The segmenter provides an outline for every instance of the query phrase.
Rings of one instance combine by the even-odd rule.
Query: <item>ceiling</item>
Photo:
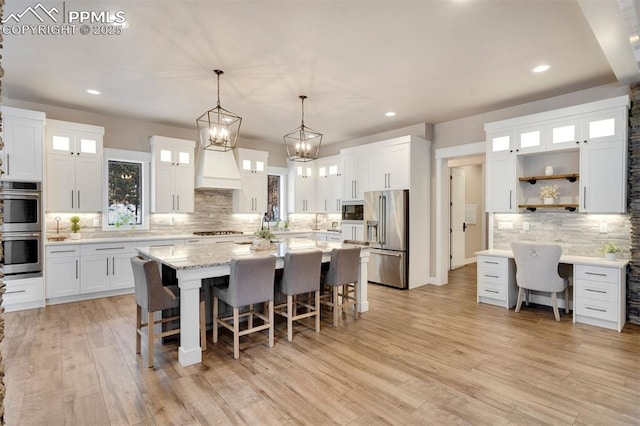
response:
[[[215,68],[224,70],[220,89],[222,106],[243,117],[241,137],[282,143],[282,135],[300,125],[300,95],[305,93],[305,124],[324,133],[324,143],[338,142],[424,122],[437,123],[618,81],[626,84],[639,77],[636,61],[618,61],[634,55],[620,13],[622,3],[631,1],[552,0],[310,1],[86,1],[41,1],[44,6],[61,10],[124,11],[127,23],[121,35],[4,35],[3,68],[3,95],[10,98],[139,119],[195,129],[195,118],[216,104]],[[20,13],[36,1],[7,0],[3,14]],[[533,74],[530,69],[544,62],[552,67],[545,73]],[[33,16],[25,14],[20,23],[38,23]],[[99,97],[85,93],[88,88],[101,90]],[[386,111],[396,111],[396,117],[385,117]]]

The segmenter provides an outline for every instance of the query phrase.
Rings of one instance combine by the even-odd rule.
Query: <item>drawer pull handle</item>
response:
[[[587,306],[586,308],[585,306],[585,309],[595,311],[601,312],[605,312],[606,314],[607,310],[605,309],[592,308]]]
[[[162,247],[172,247],[175,245],[173,244],[163,244],[159,245],[154,245],[150,246],[151,248]]]
[[[105,248],[96,248],[96,251],[113,250],[118,250],[126,248],[124,247],[107,247]]]
[[[608,292],[603,290],[586,289],[585,290],[585,291],[590,292],[596,293],[605,294]]]
[[[496,290],[485,289],[486,292],[497,294],[500,292]]]
[[[585,271],[585,275],[590,275],[606,277],[608,275],[603,273],[586,272]]]
[[[54,251],[49,252],[51,253],[72,253],[77,251],[75,250],[56,250]]]
[[[9,294],[24,293],[27,291],[23,289],[23,290],[7,291],[4,293],[8,295]]]
[[[495,275],[484,274],[485,277],[495,278],[499,278],[499,276]]]
[[[495,265],[499,264],[499,262],[491,261],[486,261],[483,263],[490,264],[497,264]]]

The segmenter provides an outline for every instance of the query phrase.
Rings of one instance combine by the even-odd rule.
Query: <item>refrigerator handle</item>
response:
[[[376,239],[377,239],[377,243],[380,244],[382,243],[381,238],[382,228],[383,224],[382,201],[382,195],[379,196],[378,205],[378,223]]]
[[[382,205],[381,211],[382,211],[380,218],[381,231],[379,235],[381,235],[380,239],[380,243],[382,244],[386,244],[386,226],[387,222],[386,213],[386,196],[382,195],[381,197]]]

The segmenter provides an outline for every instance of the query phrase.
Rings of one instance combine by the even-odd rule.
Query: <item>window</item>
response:
[[[147,197],[149,153],[109,149],[105,149],[105,178],[106,176],[102,225],[103,230],[140,229],[149,229]]]

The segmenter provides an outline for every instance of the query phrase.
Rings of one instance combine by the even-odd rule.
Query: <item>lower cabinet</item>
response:
[[[80,294],[80,245],[61,245],[47,247],[45,267],[46,272],[45,277],[46,299],[70,296]]]
[[[623,269],[588,265],[575,265],[574,272],[574,322],[584,323],[621,331],[625,324],[626,316],[626,281]]]
[[[365,241],[364,230],[364,225],[360,225],[358,224],[354,225],[346,224],[342,224],[342,240],[346,240]]]
[[[3,281],[6,287],[3,295],[2,306],[6,312],[10,312],[20,310],[44,307],[44,292],[43,277],[38,277],[15,279],[8,279],[5,277]]]
[[[104,291],[133,288],[134,284],[133,274],[130,262],[130,258],[136,254],[134,247],[129,243],[120,245],[87,245],[82,247],[81,254],[81,283],[80,290],[81,294]]]
[[[503,307],[508,309],[516,305],[518,290],[515,281],[515,262],[510,258],[504,257],[482,256],[477,256],[477,303],[485,303]]]

